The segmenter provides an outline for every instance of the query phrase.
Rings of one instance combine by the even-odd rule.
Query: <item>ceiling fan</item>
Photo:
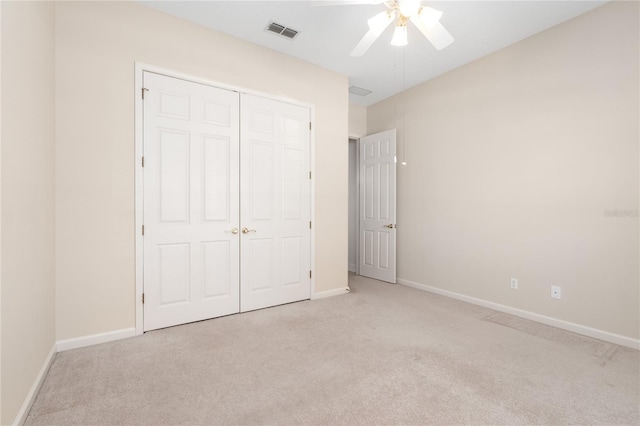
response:
[[[437,50],[441,50],[453,43],[454,39],[439,21],[443,13],[430,7],[422,5],[420,0],[345,0],[339,1],[319,0],[312,3],[323,5],[372,4],[384,3],[387,9],[374,16],[367,21],[369,30],[351,52],[351,56],[363,56],[371,46],[391,23],[395,20],[395,29],[391,44],[398,46],[403,46],[407,44],[407,24],[410,20],[432,44]]]

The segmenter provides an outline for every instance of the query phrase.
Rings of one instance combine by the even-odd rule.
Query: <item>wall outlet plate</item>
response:
[[[510,288],[513,289],[518,289],[518,280],[515,278],[511,278],[510,283]]]
[[[557,299],[561,299],[561,287],[559,286],[551,286],[551,298]]]

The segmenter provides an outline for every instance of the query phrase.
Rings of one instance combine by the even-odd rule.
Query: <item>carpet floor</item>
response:
[[[458,301],[401,286],[350,276],[351,294],[297,303],[150,332],[134,338],[58,353],[27,419],[26,425],[199,425],[308,424],[312,425],[489,424],[572,424],[640,425],[640,352]]]

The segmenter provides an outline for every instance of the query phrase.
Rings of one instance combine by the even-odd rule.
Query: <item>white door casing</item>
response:
[[[239,227],[239,93],[148,72],[143,72],[143,83],[145,88],[143,144],[144,156],[144,266],[144,331],[235,313],[239,311],[239,252],[240,234],[231,232]]]
[[[310,167],[310,109],[303,107],[252,95],[241,94],[241,222],[243,230],[241,236],[241,312],[310,298],[311,286],[310,270],[311,266],[310,240],[311,236]]]
[[[359,274],[365,276],[392,283],[396,283],[396,129],[360,138],[359,205]]]

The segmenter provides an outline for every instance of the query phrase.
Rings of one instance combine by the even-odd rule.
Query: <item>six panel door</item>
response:
[[[364,276],[393,283],[396,281],[396,134],[395,129],[360,138],[360,188],[359,273]]]
[[[151,73],[145,71],[144,130],[144,325],[145,331],[239,312],[239,234],[232,232],[239,224],[239,93]]]
[[[241,312],[310,298],[310,178],[309,174],[310,112],[307,108],[250,95],[242,94],[241,99],[241,221],[244,233],[241,242]]]

